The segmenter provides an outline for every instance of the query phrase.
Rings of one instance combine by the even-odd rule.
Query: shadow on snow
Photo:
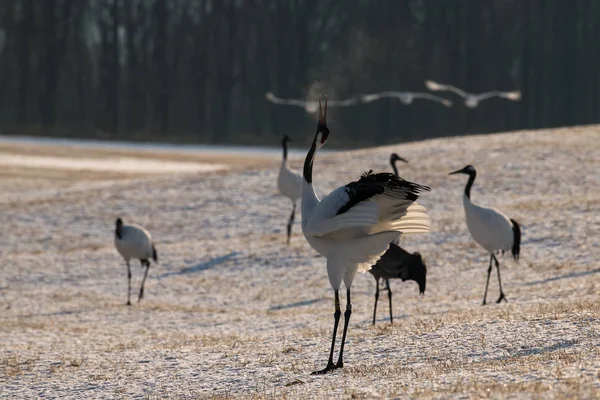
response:
[[[222,256],[216,257],[207,261],[188,267],[182,269],[178,271],[174,271],[166,272],[157,277],[157,279],[162,279],[170,276],[177,275],[182,275],[200,272],[210,269],[218,265],[223,263],[239,254],[239,252],[233,252]]]
[[[276,305],[269,308],[270,311],[280,310],[298,307],[305,306],[306,306],[320,302],[324,300],[323,298],[319,298],[319,299],[306,300],[288,304],[282,305]]]
[[[575,272],[560,276],[535,281],[527,282],[522,285],[528,286],[547,283],[559,280],[565,279],[574,278],[600,273],[600,268],[594,269],[596,270],[587,271]]]

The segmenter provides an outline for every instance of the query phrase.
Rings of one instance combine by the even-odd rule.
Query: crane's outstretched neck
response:
[[[470,194],[471,188],[476,178],[476,172],[477,171],[473,170],[469,172],[469,179],[465,187],[464,193],[466,197],[470,200]]]
[[[310,213],[319,202],[312,184],[312,173],[314,160],[317,150],[323,146],[329,135],[329,130],[326,124],[327,106],[327,98],[325,95],[325,105],[323,109],[322,104],[322,97],[319,98],[319,120],[316,133],[304,163],[302,189],[302,200],[301,204],[303,225],[307,221]]]
[[[283,152],[283,162],[284,164],[287,160],[287,141],[287,137],[282,140]]]
[[[398,171],[396,165],[396,160],[391,160],[390,164],[391,164],[393,170],[395,175],[398,176],[399,176]]]
[[[302,219],[303,225],[307,220],[313,210],[319,202],[319,200],[314,190],[312,183],[312,174],[313,164],[317,148],[317,141],[321,134],[317,133],[305,160],[303,172],[302,189],[302,199],[301,203]]]
[[[317,137],[320,135],[317,133],[313,141],[310,149],[307,155],[304,163],[303,172],[303,179],[307,184],[312,184],[312,176],[313,164],[317,148]]]

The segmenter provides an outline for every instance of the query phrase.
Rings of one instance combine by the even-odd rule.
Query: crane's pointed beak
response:
[[[464,173],[464,169],[459,169],[461,170],[454,171],[449,173],[449,175],[457,174],[462,173]]]
[[[398,156],[397,159],[398,160],[408,164],[410,162],[402,157]]]

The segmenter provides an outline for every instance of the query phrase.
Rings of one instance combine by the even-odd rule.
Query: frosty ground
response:
[[[563,397],[598,398],[600,389],[600,126],[432,140],[351,152],[320,154],[314,166],[314,184],[321,195],[369,170],[389,170],[388,157],[393,150],[412,162],[400,168],[402,177],[433,187],[422,199],[433,220],[432,234],[402,237],[402,246],[425,255],[429,271],[426,296],[420,297],[415,283],[394,282],[394,325],[389,324],[387,301],[380,301],[377,326],[370,326],[375,283],[370,274],[358,275],[353,286],[353,307],[344,368],[326,376],[312,377],[310,372],[326,364],[333,319],[333,299],[323,259],[306,244],[297,221],[290,248],[285,245],[285,225],[292,204],[276,194],[277,157],[218,156],[112,149],[74,149],[67,146],[38,147],[25,143],[0,144],[0,227],[0,398],[332,398]],[[479,174],[471,195],[476,203],[497,207],[523,224],[522,260],[517,264],[506,255],[500,259],[507,304],[481,306],[488,258],[467,233],[461,198],[466,178],[447,174],[469,163],[476,165]],[[126,268],[113,246],[114,220],[118,216],[149,228],[156,242],[160,264],[150,270],[144,301],[126,308]],[[130,167],[138,157],[153,162],[226,165],[220,171],[135,169],[101,168],[100,159],[112,164],[124,157]],[[14,165],[15,154],[63,158],[55,164]],[[488,301],[498,298],[497,281],[493,274]],[[344,141],[332,125],[331,146]],[[134,289],[139,285],[143,269],[134,268]],[[73,157],[86,159],[83,171],[74,166]],[[299,170],[303,157],[294,157],[291,164]]]

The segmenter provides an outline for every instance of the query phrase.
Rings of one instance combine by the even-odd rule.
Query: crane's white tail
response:
[[[158,262],[158,258],[156,249],[153,243],[152,245],[152,257],[155,262]]]
[[[520,226],[516,220],[512,219],[510,219],[511,223],[512,223],[513,235],[513,240],[512,253],[514,260],[518,261],[519,259],[520,251],[521,235],[521,231]]]

